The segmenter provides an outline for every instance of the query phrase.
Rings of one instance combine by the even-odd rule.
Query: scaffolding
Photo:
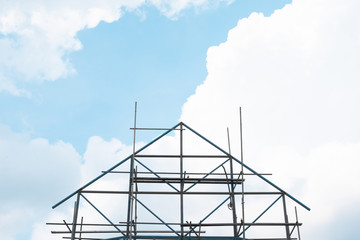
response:
[[[228,139],[229,149],[225,151],[186,124],[181,122],[170,128],[137,128],[135,111],[133,148],[132,154],[127,157],[53,206],[54,209],[75,197],[72,220],[47,223],[54,229],[50,232],[64,239],[99,240],[163,239],[184,240],[196,239],[201,240],[211,239],[224,240],[285,240],[300,239],[300,224],[296,209],[293,223],[289,221],[286,199],[290,199],[295,204],[309,210],[304,204],[266,178],[269,173],[259,173],[244,163],[241,149],[240,160],[231,154],[230,139]],[[135,141],[136,132],[142,130],[156,130],[164,132],[149,143],[136,150]],[[258,187],[256,191],[247,190]],[[256,181],[263,185],[255,184]]]

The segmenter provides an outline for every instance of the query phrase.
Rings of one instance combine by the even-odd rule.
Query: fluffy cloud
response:
[[[102,21],[109,23],[113,22],[119,19],[124,11],[131,11],[145,4],[152,4],[159,8],[163,14],[171,18],[175,18],[183,9],[191,7],[199,7],[207,4],[208,0],[179,0],[175,1],[157,0],[150,1],[140,0],[109,0],[103,1],[99,0],[83,1],[45,1],[41,0],[33,1],[6,1],[2,0],[0,3],[1,7],[0,14],[0,91],[6,91],[14,95],[30,95],[23,89],[19,89],[18,85],[30,81],[40,82],[45,80],[48,81],[53,81],[61,77],[65,77],[76,71],[72,65],[68,57],[69,53],[80,50],[83,46],[77,37],[77,32],[87,28],[94,28]]]
[[[306,223],[305,234],[310,239],[339,239],[339,234],[346,234],[340,230],[331,229],[331,237],[326,234],[340,213],[353,217],[353,208],[357,209],[355,202],[360,200],[359,181],[356,172],[360,171],[359,132],[360,84],[358,80],[360,73],[360,18],[356,10],[360,8],[360,3],[354,0],[338,1],[324,1],[294,0],[292,4],[287,6],[268,17],[255,13],[248,17],[240,20],[235,28],[229,31],[227,41],[208,50],[207,61],[208,77],[184,105],[181,119],[203,132],[222,146],[226,146],[226,126],[230,127],[235,154],[239,153],[239,142],[236,137],[239,131],[239,106],[243,106],[245,161],[260,171],[269,171],[275,173],[275,182],[289,190],[313,208],[312,212],[302,214]]]
[[[46,140],[41,138],[31,139],[26,134],[17,134],[13,132],[8,128],[0,125],[0,164],[2,171],[0,178],[1,199],[0,200],[0,229],[3,234],[3,239],[16,239],[16,236],[31,231],[31,223],[40,219],[46,216],[50,208],[50,204],[61,197],[70,187],[79,184],[80,156],[71,145],[60,141],[56,143],[50,143]]]
[[[64,231],[63,225],[59,228],[52,226],[45,226],[45,222],[60,222],[64,219],[68,222],[72,222],[73,206],[75,197],[68,200],[53,210],[50,210],[50,206],[55,204],[59,201],[98,176],[111,167],[130,155],[132,152],[132,146],[125,145],[119,139],[113,139],[107,141],[98,136],[93,136],[88,141],[86,151],[82,158],[82,162],[80,166],[76,165],[75,172],[79,182],[73,182],[69,185],[63,186],[62,180],[54,180],[63,188],[67,189],[64,191],[58,191],[57,199],[52,199],[52,203],[47,203],[46,213],[41,219],[38,217],[37,221],[33,223],[31,230],[31,239],[36,240],[54,239],[59,239],[59,235],[51,234],[50,230],[57,230]],[[84,194],[88,199],[110,219],[119,218],[119,213],[125,214],[123,206],[127,206],[127,195],[122,195],[118,196],[110,195]],[[118,190],[120,189],[124,191],[128,190],[128,176],[120,174],[108,174],[85,189],[87,190]],[[80,200],[79,221],[82,216],[85,222],[105,222],[104,218],[91,206],[83,199]],[[129,166],[128,161],[116,170],[128,171]],[[62,173],[62,178],[68,178],[69,172]],[[140,142],[136,145],[140,147],[144,144]]]
[[[212,4],[216,4],[220,2],[225,2],[229,4],[230,4],[234,1],[232,0],[215,0],[211,1],[207,0],[179,0],[175,1],[171,0],[151,0],[150,2],[159,9],[162,13],[168,17],[173,19],[177,18],[181,11],[188,8],[193,7],[196,9],[199,8],[205,8]]]
[[[53,1],[40,1],[21,1],[1,2],[2,7],[0,11],[0,69],[3,74],[0,79],[1,81],[0,90],[5,90],[15,95],[21,94],[21,90],[17,89],[17,82],[32,81],[55,80],[61,77],[65,77],[75,71],[67,57],[67,53],[74,51],[80,50],[82,46],[80,41],[76,37],[77,32],[86,28],[92,28],[97,26],[101,20],[109,23],[119,19],[123,8],[131,9],[139,6],[144,1],[84,1],[80,2],[66,1],[59,2]]]

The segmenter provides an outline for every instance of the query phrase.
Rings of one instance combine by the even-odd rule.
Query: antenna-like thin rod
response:
[[[244,164],[243,157],[243,146],[242,129],[242,116],[241,107],[239,107],[240,121],[240,145],[241,155],[241,159],[240,159],[242,164],[241,165],[241,174],[242,182],[241,180],[242,190],[242,202],[241,200],[242,208],[242,220],[243,226],[242,224],[243,230],[243,240],[245,240],[245,211],[244,202],[245,204],[244,197],[244,171],[243,162]]]
[[[137,106],[137,102],[135,102],[134,124],[133,145],[133,153],[131,157],[130,167],[129,186],[128,205],[127,225],[127,233],[130,240],[132,239],[132,234],[133,216],[133,200],[134,202],[133,193],[133,189],[134,175],[133,177],[134,171],[135,151],[136,131],[136,126]]]

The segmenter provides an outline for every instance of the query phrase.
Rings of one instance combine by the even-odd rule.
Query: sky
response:
[[[301,211],[304,239],[355,239],[360,222],[358,218],[360,154],[360,84],[358,80],[360,71],[360,4],[357,0],[231,1],[181,0],[167,1],[60,1],[32,1],[0,1],[0,165],[2,172],[0,179],[0,229],[5,240],[36,240],[49,239],[49,229],[43,224],[50,219],[68,214],[65,210],[54,213],[51,206],[75,190],[79,185],[96,176],[131,152],[132,132],[128,129],[133,125],[134,101],[138,102],[138,125],[148,127],[169,127],[181,120],[221,146],[226,146],[226,127],[230,127],[233,145],[238,146],[238,107],[242,106],[244,126],[244,156],[251,166],[262,171],[274,173],[273,180],[312,208],[311,212]],[[147,133],[138,135],[139,145],[151,140],[157,133]],[[234,149],[234,154],[239,155],[238,149]]]

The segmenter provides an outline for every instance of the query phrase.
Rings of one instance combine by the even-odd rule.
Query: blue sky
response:
[[[85,151],[88,138],[95,135],[108,139],[114,137],[119,138],[126,143],[131,143],[131,133],[128,128],[133,124],[134,101],[139,101],[139,124],[147,126],[162,126],[176,123],[181,115],[181,108],[188,97],[194,93],[196,87],[204,81],[207,75],[206,64],[206,53],[210,46],[217,45],[226,40],[228,30],[236,26],[238,20],[249,15],[253,11],[262,12],[267,16],[291,1],[261,1],[236,1],[231,4],[220,3],[205,9],[197,9],[191,8],[183,11],[177,19],[170,19],[151,6],[144,6],[136,11],[125,12],[123,17],[112,23],[101,23],[95,28],[78,31],[77,36],[83,45],[83,49],[65,55],[75,69],[75,73],[52,82],[20,82],[20,85],[31,93],[31,98],[15,97],[5,92],[1,92],[1,123],[6,125],[16,132],[26,132],[35,137],[44,137],[53,142],[60,140],[72,143],[81,154]],[[144,141],[149,140],[152,136],[147,135]]]
[[[81,183],[98,175],[100,171],[112,166],[131,152],[134,101],[138,101],[138,126],[151,127],[169,127],[181,120],[226,149],[225,128],[230,126],[233,146],[238,146],[238,107],[243,106],[245,160],[257,171],[272,172],[271,180],[312,208],[311,212],[298,210],[303,223],[304,239],[337,240],[347,238],[355,239],[357,235],[348,228],[336,228],[340,218],[351,219],[355,227],[359,222],[360,174],[360,110],[360,23],[359,18],[360,2],[356,0],[290,0],[197,1],[193,0],[73,1],[0,1],[0,171],[0,189],[3,194],[0,200],[0,231],[4,240],[49,240],[49,230],[43,223],[68,217],[68,208],[52,211],[50,207],[78,187]],[[138,134],[138,145],[151,140],[157,133]],[[234,147],[233,154],[239,156],[239,149]]]

